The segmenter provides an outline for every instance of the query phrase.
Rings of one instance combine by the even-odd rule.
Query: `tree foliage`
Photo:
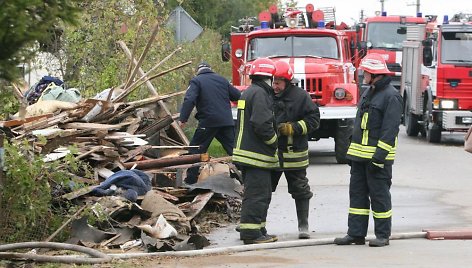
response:
[[[65,58],[63,64],[66,68],[64,80],[71,86],[78,87],[89,97],[107,88],[117,86],[124,82],[129,68],[129,61],[116,41],[123,40],[131,51],[136,46],[135,58],[139,58],[150,37],[153,26],[157,21],[159,25],[159,31],[142,65],[144,71],[148,71],[169,54],[180,46],[182,50],[161,66],[154,73],[160,72],[185,62],[192,61],[192,65],[169,73],[152,81],[157,90],[161,94],[178,91],[185,89],[189,79],[194,75],[194,67],[200,60],[206,60],[213,66],[215,70],[229,76],[231,67],[228,63],[223,63],[220,58],[220,52],[221,36],[210,29],[206,29],[197,39],[192,42],[177,44],[170,29],[165,26],[171,10],[168,5],[158,1],[130,1],[122,0],[96,1],[88,0],[80,3],[80,8],[84,11],[78,19],[79,26],[72,26],[64,29],[65,42],[63,46]],[[143,85],[133,97],[143,98],[148,94],[148,89]],[[138,36],[138,24],[142,21],[141,31]]]
[[[63,22],[73,23],[78,10],[73,4],[74,0],[5,0],[0,2],[1,7],[0,14],[0,48],[0,78],[9,81],[17,79],[19,75],[19,71],[16,66],[21,62],[30,58],[35,54],[31,47],[36,41],[43,42],[47,42],[55,32],[55,28]]]
[[[280,4],[281,0],[208,0],[204,1],[188,0],[169,0],[168,4],[171,8],[175,8],[176,6],[180,5],[201,25],[217,31],[224,37],[228,37],[228,35],[231,31],[231,26],[238,26],[238,20],[247,17],[257,17],[260,11],[267,10],[273,4]]]

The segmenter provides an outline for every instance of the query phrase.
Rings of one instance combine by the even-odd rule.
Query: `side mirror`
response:
[[[426,39],[422,41],[422,45],[425,47],[429,47],[429,49],[432,45],[432,40],[430,39]]]
[[[422,41],[423,49],[423,64],[426,66],[431,66],[432,64],[433,57],[432,48],[432,40],[430,39],[426,39]]]
[[[367,53],[367,50],[368,46],[366,41],[360,41],[359,44],[359,58],[363,58]]]
[[[231,49],[230,44],[226,43],[223,43],[221,47],[221,53],[222,61],[226,62],[230,60],[231,56]]]
[[[424,47],[423,52],[423,64],[428,67],[432,65],[433,55],[431,47]]]
[[[401,28],[400,26],[397,30],[397,34],[401,34],[403,35],[407,33],[407,28],[403,26]]]

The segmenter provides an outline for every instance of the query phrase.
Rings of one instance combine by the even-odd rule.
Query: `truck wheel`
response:
[[[410,108],[409,101],[410,100],[406,99],[405,104],[404,115],[404,119],[406,128],[406,132],[408,136],[411,136],[416,137],[420,131],[420,126],[418,122],[417,116],[411,113],[410,112]]]
[[[436,124],[433,124],[431,128],[429,129],[427,134],[427,138],[430,143],[440,143],[441,141],[441,130],[442,130],[440,126]]]
[[[351,119],[347,119],[345,123],[341,126],[338,124],[335,135],[334,139],[335,141],[335,154],[336,160],[338,164],[346,164],[348,163],[348,159],[346,158],[348,149],[350,144],[350,136],[351,138],[353,128],[354,120]]]

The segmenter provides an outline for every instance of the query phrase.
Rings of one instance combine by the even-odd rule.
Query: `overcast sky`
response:
[[[365,16],[373,16],[376,11],[381,11],[381,2],[378,0],[360,0],[356,1],[350,0],[298,0],[298,6],[306,6],[306,4],[311,3],[314,5],[315,9],[321,7],[336,7],[336,18],[337,22],[343,21],[348,24],[352,24],[354,20],[359,21],[360,12],[363,8]],[[438,21],[442,22],[444,14],[449,15],[449,19],[455,14],[460,12],[467,13],[472,13],[472,0],[420,0],[420,8],[423,15],[438,15]],[[416,15],[416,6],[417,0],[384,0],[384,10],[390,15]]]

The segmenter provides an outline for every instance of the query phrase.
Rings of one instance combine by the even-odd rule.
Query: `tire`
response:
[[[430,143],[440,143],[441,141],[441,131],[442,131],[441,127],[436,124],[432,124],[434,125],[429,129],[427,134],[427,138]]]
[[[405,103],[404,108],[405,106],[404,113],[404,118],[406,129],[406,134],[409,136],[416,137],[420,131],[421,129],[420,125],[419,125],[417,116],[411,113],[410,114],[410,109],[409,100],[407,97]]]
[[[347,152],[350,144],[354,121],[355,120],[349,119],[347,119],[347,121],[345,125],[341,126],[338,124],[335,135],[334,139],[335,141],[335,154],[336,160],[338,164],[347,164],[350,162],[349,161],[346,156],[347,156]]]

